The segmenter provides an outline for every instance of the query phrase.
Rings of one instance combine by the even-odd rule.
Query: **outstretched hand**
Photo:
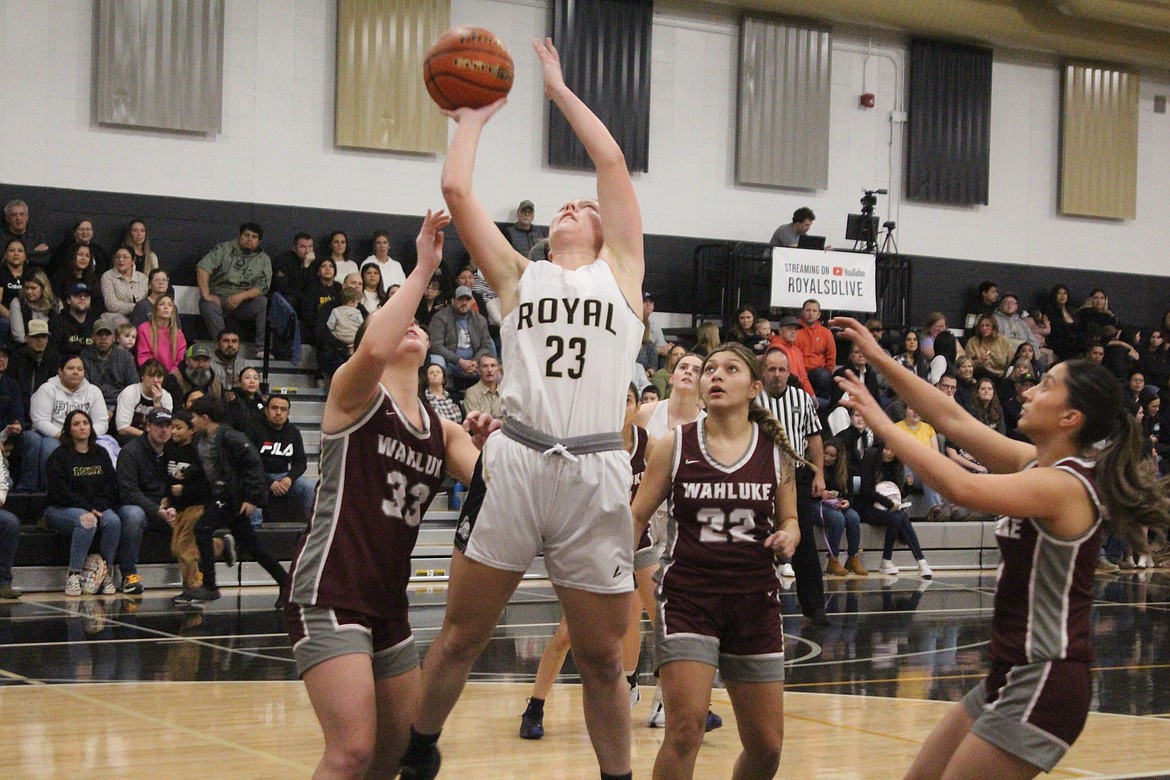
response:
[[[501,427],[501,421],[482,411],[473,411],[468,413],[463,423],[464,429],[471,435],[473,442],[477,448],[482,449],[489,435]]]
[[[436,212],[432,212],[428,209],[416,240],[418,264],[428,271],[428,277],[438,269],[442,259],[444,240],[443,229],[451,222],[451,218],[441,209]]]
[[[557,89],[565,85],[559,54],[554,45],[550,36],[543,41],[533,40],[533,47],[542,64],[545,90],[545,96],[551,99]]]
[[[880,405],[868,390],[865,385],[852,370],[846,370],[843,376],[834,378],[837,385],[848,394],[840,400],[840,405],[849,409],[861,413],[869,427],[876,432],[876,424],[880,424],[881,419],[888,420]]]
[[[850,317],[839,316],[829,320],[829,326],[843,329],[843,337],[861,350],[870,361],[884,354],[884,351],[872,333],[859,321]]]
[[[463,107],[450,110],[442,109],[441,114],[459,123],[478,121],[481,125],[485,123],[508,102],[505,96],[490,104],[477,108]]]

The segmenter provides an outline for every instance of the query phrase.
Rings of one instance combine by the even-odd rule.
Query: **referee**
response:
[[[798,521],[802,537],[792,560],[798,595],[803,614],[816,624],[825,625],[828,621],[824,605],[824,589],[813,521],[813,496],[820,497],[825,487],[823,472],[822,426],[817,413],[817,401],[801,388],[789,385],[790,368],[788,356],[780,348],[771,348],[764,357],[764,390],[758,398],[759,403],[779,420],[796,450],[812,464],[813,468],[799,463],[796,472]]]

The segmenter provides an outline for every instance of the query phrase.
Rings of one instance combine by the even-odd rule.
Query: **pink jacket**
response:
[[[181,329],[177,333],[178,348],[173,359],[171,347],[169,331],[161,329],[158,335],[158,350],[157,354],[152,348],[150,338],[151,334],[149,321],[138,326],[136,347],[137,355],[137,364],[140,368],[148,359],[155,358],[162,363],[168,373],[172,371],[183,358],[187,347],[186,339]]]

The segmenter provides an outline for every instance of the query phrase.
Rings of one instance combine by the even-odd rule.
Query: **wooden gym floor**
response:
[[[297,680],[278,613],[271,609],[274,588],[224,589],[224,598],[202,611],[171,608],[167,592],[149,592],[141,599],[40,594],[0,604],[0,778],[70,777],[99,770],[105,776],[188,778],[308,778],[321,752],[321,735],[302,685]],[[887,778],[900,776],[941,714],[983,675],[993,581],[991,572],[940,572],[929,585],[912,576],[827,579],[831,626],[807,625],[790,593],[784,599],[789,667],[786,689],[786,741],[780,776],[788,778]],[[444,778],[596,778],[597,770],[580,716],[580,691],[570,659],[546,706],[546,738],[532,743],[517,738],[519,719],[542,650],[560,615],[547,582],[523,582],[443,735]],[[1051,777],[1170,777],[1170,576],[1161,571],[1098,577],[1094,627],[1097,652],[1094,709],[1084,734]],[[738,750],[734,715],[724,690],[714,691],[713,706],[725,725],[706,736],[695,777],[726,778]],[[647,635],[642,660],[643,700],[634,710],[634,776],[648,777],[663,732],[644,726],[652,692]],[[423,651],[441,622],[446,590],[440,585],[412,591],[412,622]]]

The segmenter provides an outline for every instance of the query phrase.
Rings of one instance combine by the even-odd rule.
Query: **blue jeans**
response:
[[[0,509],[0,583],[11,583],[13,578],[12,569],[19,540],[19,534],[20,520],[8,510]]]
[[[848,555],[852,557],[857,555],[860,549],[860,516],[852,507],[844,509],[829,506],[823,502],[815,502],[815,509],[813,519],[814,524],[824,529],[824,537],[831,556],[835,558],[839,558],[839,543],[843,532],[846,536]]]
[[[316,486],[314,482],[303,476],[299,476],[293,483],[286,494],[280,498],[269,492],[268,500],[270,507],[289,501],[301,515],[298,520],[307,522],[311,511]],[[257,508],[253,513],[250,519],[253,526],[257,528],[262,525],[264,518],[263,508]],[[270,483],[285,478],[288,473],[268,473],[267,477]]]
[[[885,535],[882,559],[891,561],[895,541],[902,541],[911,551],[915,560],[922,560],[924,556],[915,530],[907,512],[903,509],[887,510],[862,506],[861,513],[866,523],[885,527]]]
[[[143,535],[148,525],[146,514],[140,506],[130,504],[117,508],[117,512],[122,522],[121,538],[118,548],[118,563],[122,577],[137,573],[137,567]]]
[[[46,507],[44,514],[44,519],[49,527],[63,534],[71,536],[69,572],[78,572],[82,570],[94,538],[100,528],[101,532],[100,545],[101,554],[108,566],[113,567],[119,546],[121,534],[121,517],[112,509],[103,511],[93,528],[83,528],[80,517],[89,510],[69,507]]]
[[[30,428],[22,432],[17,441],[22,463],[20,477],[14,489],[17,492],[44,492],[47,486],[46,482],[47,462],[51,453],[61,445],[56,438],[46,436]]]

